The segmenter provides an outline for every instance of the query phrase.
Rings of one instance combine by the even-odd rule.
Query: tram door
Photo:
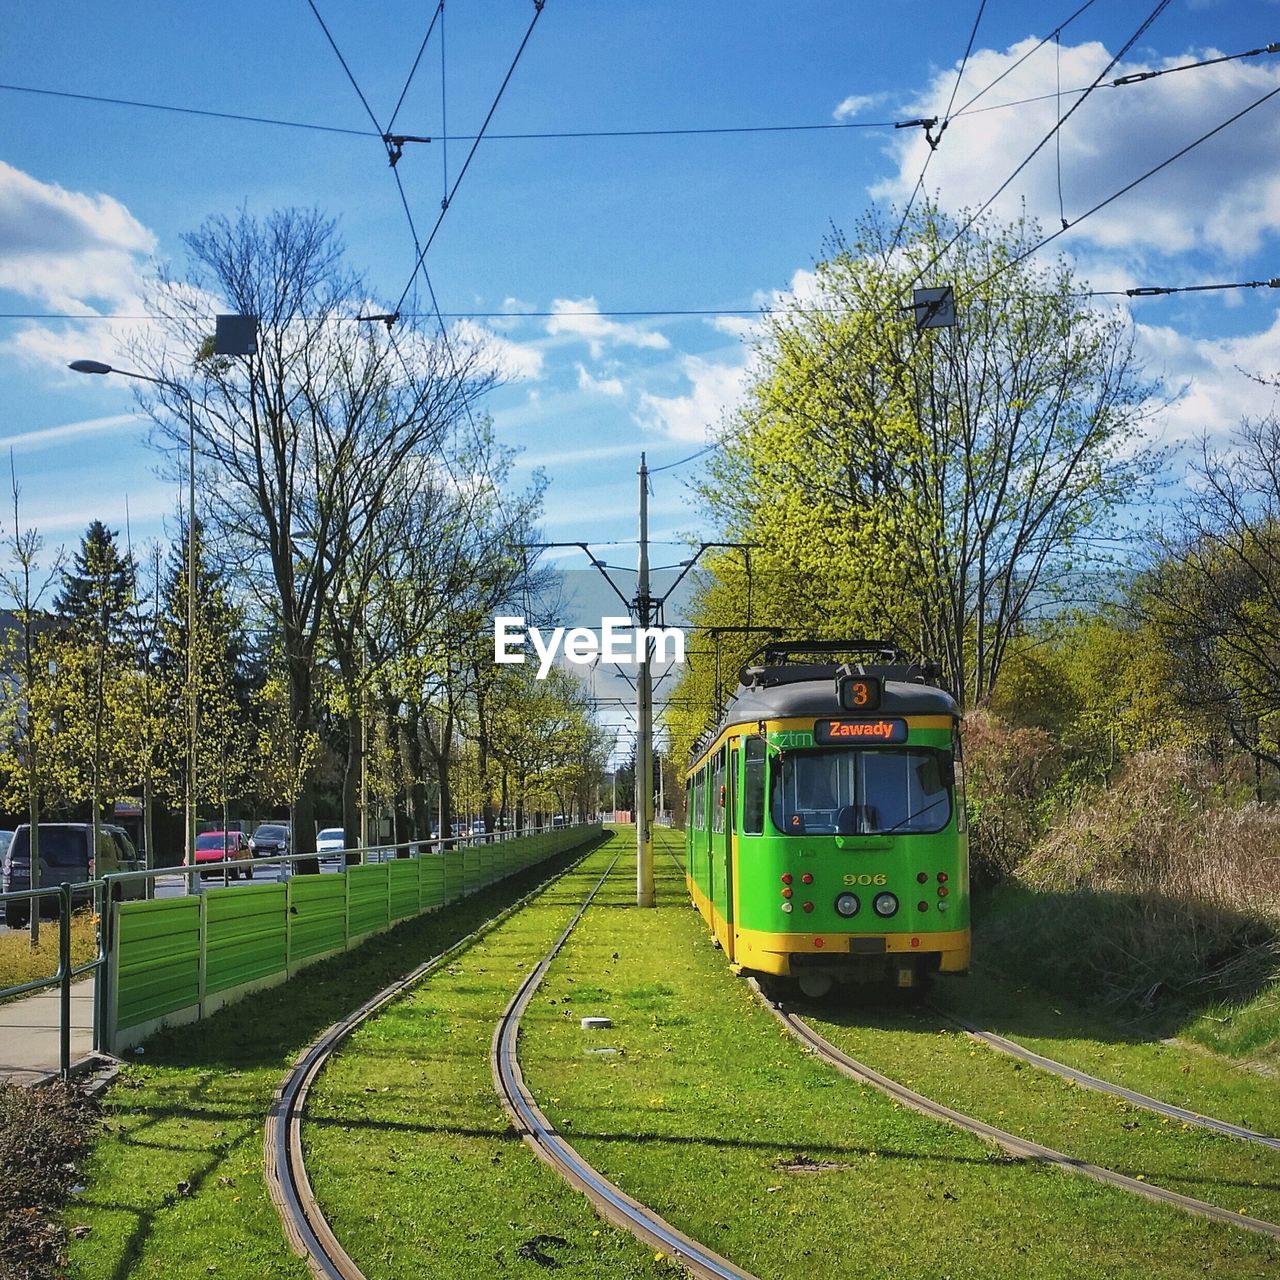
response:
[[[731,872],[732,860],[731,847],[734,807],[734,790],[732,774],[736,765],[736,755],[726,742],[717,753],[713,763],[711,803],[712,807],[709,876],[714,913],[714,932],[723,949],[731,956],[733,948],[733,902]]]

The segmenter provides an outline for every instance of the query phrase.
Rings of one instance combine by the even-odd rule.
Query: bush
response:
[[[1204,1007],[1215,1002],[1237,1003],[1252,998],[1280,973],[1280,804],[1236,801],[1240,789],[1231,775],[1176,749],[1138,753],[1124,765],[1111,788],[1090,790],[1057,819],[1015,870],[1021,889],[1010,885],[998,896],[983,943],[1001,968],[1026,975],[1039,985],[1136,1009]]]
[[[66,1266],[66,1235],[57,1218],[76,1180],[78,1162],[86,1143],[97,1105],[76,1090],[59,1084],[37,1089],[0,1084],[0,1280],[46,1280],[63,1274]]]
[[[967,802],[970,831],[971,878],[976,887],[990,886],[1005,880],[1030,853],[1042,827],[1042,800],[1061,769],[1059,755],[1050,735],[1043,729],[1028,727],[1015,728],[987,712],[971,712],[965,719],[963,729]]]

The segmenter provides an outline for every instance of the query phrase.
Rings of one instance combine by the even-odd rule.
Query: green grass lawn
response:
[[[73,1198],[65,1215],[68,1226],[90,1228],[71,1245],[72,1274],[85,1280],[217,1276],[226,1278],[307,1280],[308,1267],[290,1252],[266,1189],[262,1160],[263,1127],[274,1091],[298,1053],[327,1027],[425,959],[446,949],[545,877],[550,867],[567,865],[578,855],[567,855],[373,938],[355,951],[314,965],[286,986],[257,994],[202,1023],[154,1036],[105,1098],[103,1125],[84,1169],[85,1190]]]
[[[895,1105],[877,1091],[847,1080],[796,1045],[728,967],[685,898],[680,873],[660,851],[657,864],[658,909],[648,912],[621,909],[634,899],[632,867],[620,866],[602,903],[589,911],[530,1008],[521,1052],[528,1083],[558,1128],[605,1174],[684,1230],[766,1279],[841,1274],[906,1277],[1164,1277],[1268,1275],[1280,1260],[1280,1246],[1040,1165],[1007,1160],[978,1140]],[[959,1086],[933,1072],[945,1037],[935,1029],[883,1026],[884,1017],[842,1030],[886,1056],[892,1047],[896,1072],[926,1093],[954,1092]],[[1027,1069],[1013,1074],[997,1120],[1016,1128]],[[978,1061],[989,1067],[994,1055],[964,1047],[946,1057],[951,1073],[967,1079]],[[579,1016],[605,1013],[616,1025],[606,1032],[583,1033]],[[678,848],[679,836],[659,832],[659,844]]]

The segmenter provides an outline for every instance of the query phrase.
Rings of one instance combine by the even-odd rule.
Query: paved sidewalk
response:
[[[25,1084],[60,1070],[60,992],[56,987],[0,1004],[0,1081]],[[71,1063],[88,1056],[92,1051],[94,980],[92,974],[73,982],[71,990]]]

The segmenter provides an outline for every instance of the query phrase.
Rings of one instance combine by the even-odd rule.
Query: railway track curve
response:
[[[753,1276],[686,1235],[621,1190],[593,1168],[553,1128],[524,1083],[517,1052],[520,1020],[546,973],[615,865],[616,858],[596,883],[551,949],[524,979],[497,1026],[492,1044],[491,1065],[494,1081],[513,1125],[533,1151],[587,1198],[602,1216],[681,1264],[696,1280],[756,1280]]]
[[[277,1210],[286,1237],[295,1252],[306,1258],[312,1274],[320,1280],[366,1280],[363,1272],[344,1249],[321,1210],[307,1174],[301,1132],[308,1091],[332,1054],[359,1026],[421,980],[448,963],[515,914],[551,884],[581,864],[599,846],[593,843],[568,867],[545,880],[469,934],[421,964],[330,1027],[300,1055],[275,1092],[264,1130],[264,1164],[269,1194]]]
[[[1280,1138],[1180,1107],[1102,1079],[1043,1055],[1017,1042],[990,1031],[931,1004],[931,1011],[963,1030],[973,1040],[1085,1088],[1117,1097],[1136,1106],[1171,1119],[1233,1138],[1280,1150]]]
[[[264,1133],[265,1168],[269,1192],[293,1250],[304,1257],[317,1280],[366,1280],[365,1274],[342,1246],[319,1205],[307,1174],[301,1130],[308,1092],[333,1052],[363,1023],[424,978],[435,972],[523,907],[558,876],[544,882],[469,935],[423,963],[326,1030],[301,1054],[276,1091]],[[491,1068],[497,1090],[518,1132],[536,1153],[586,1197],[603,1217],[684,1266],[698,1280],[752,1280],[756,1278],[684,1234],[600,1175],[553,1130],[524,1084],[516,1050],[521,1016],[549,967],[616,864],[615,858],[581,903],[563,933],[524,980],[496,1026],[491,1048]]]
[[[1280,1239],[1280,1224],[1254,1218],[1091,1163],[1015,1135],[943,1105],[878,1072],[843,1052],[791,1011],[770,998],[752,978],[751,984],[758,997],[793,1037],[838,1070],[861,1083],[872,1085],[903,1105],[932,1118],[943,1121],[983,1139],[1015,1157],[1037,1161],[1117,1187],[1148,1200],[1275,1239]]]

